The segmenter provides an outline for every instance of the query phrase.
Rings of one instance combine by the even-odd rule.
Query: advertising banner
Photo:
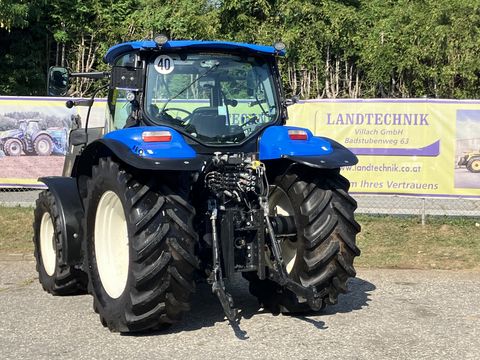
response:
[[[397,194],[432,196],[480,197],[480,101],[466,101],[419,99],[386,100],[380,99],[340,99],[336,100],[308,100],[289,107],[289,125],[307,127],[317,135],[331,138],[351,149],[360,158],[357,165],[344,168],[343,173],[351,182],[351,191],[356,193]],[[70,109],[65,108],[65,98],[0,97],[0,187],[43,187],[37,180],[41,176],[61,175],[68,144],[68,135],[71,129],[84,126],[87,108],[81,107]],[[99,98],[94,104],[89,126],[103,126],[106,101]],[[235,122],[235,113],[231,120]]]
[[[289,108],[290,119],[288,124],[310,128],[315,135],[332,138],[352,150],[359,157],[359,164],[345,168],[341,171],[351,182],[351,191],[358,193],[375,193],[404,194],[430,196],[449,196],[480,197],[480,101],[466,101],[419,99],[386,100],[378,99],[366,100],[353,99],[349,100],[314,100],[304,101]]]
[[[68,135],[71,129],[82,126],[82,122],[85,118],[85,108],[78,108],[69,109],[65,106],[66,98],[35,97],[0,97],[0,187],[45,187],[36,180],[43,176],[53,176],[62,174],[64,159],[68,146]],[[105,101],[95,106],[96,112],[89,126],[94,126],[98,121],[100,111],[103,117]]]

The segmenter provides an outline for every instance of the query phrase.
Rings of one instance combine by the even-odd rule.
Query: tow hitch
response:
[[[289,278],[283,259],[279,242],[276,237],[276,232],[290,236],[295,235],[296,231],[293,219],[289,217],[269,217],[268,204],[266,197],[260,197],[260,204],[264,214],[265,230],[268,235],[265,245],[270,248],[272,268],[269,269],[269,279],[288,289],[297,295],[305,299],[313,310],[317,310],[321,309],[323,292],[317,292],[316,288],[312,286],[306,287],[296,281]],[[216,200],[209,201],[209,210],[212,232],[212,245],[213,267],[210,279],[212,286],[212,291],[218,298],[228,320],[235,322],[238,317],[238,311],[234,306],[234,302],[232,296],[226,291],[223,277],[221,258],[221,248],[217,228],[218,212]],[[262,260],[260,260],[260,266],[266,263]]]

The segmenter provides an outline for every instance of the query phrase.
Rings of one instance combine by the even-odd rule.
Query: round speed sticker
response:
[[[174,60],[170,57],[167,55],[159,55],[155,60],[154,64],[156,71],[160,73],[161,74],[167,74],[171,73],[174,69]]]

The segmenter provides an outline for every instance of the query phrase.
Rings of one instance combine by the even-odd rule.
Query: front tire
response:
[[[322,296],[322,308],[328,304],[336,304],[339,293],[345,293],[347,279],[356,275],[353,265],[354,257],[361,254],[355,243],[356,234],[360,231],[360,225],[354,220],[355,200],[348,195],[349,182],[335,171],[323,172],[297,167],[297,170],[276,178],[269,196],[270,209],[273,214],[294,216],[297,229],[297,237],[283,239],[281,244],[285,265],[290,277],[305,286],[314,286]],[[254,275],[249,275],[250,290],[259,300],[262,305],[273,312],[296,313],[312,311],[306,300],[298,297],[292,292],[269,280],[260,280]]]
[[[192,226],[194,208],[167,186],[158,184],[165,179],[155,177],[153,173],[146,175],[139,173],[130,173],[116,162],[109,158],[102,158],[92,170],[92,177],[87,181],[86,206],[86,227],[87,235],[85,252],[89,277],[89,290],[94,298],[94,307],[99,314],[102,323],[112,331],[128,332],[162,328],[180,320],[184,312],[189,310],[189,299],[195,288],[193,277],[194,268],[198,266],[198,261],[194,254],[194,248],[197,238]]]
[[[23,147],[22,142],[18,139],[13,138],[6,140],[6,141],[4,145],[4,151],[7,156],[20,156],[22,153]]]
[[[480,157],[475,157],[471,159],[470,159],[467,164],[467,169],[471,172],[475,173],[479,173],[480,171]]]
[[[86,293],[86,276],[81,270],[69,265],[62,264],[61,260],[62,256],[62,228],[60,225],[60,213],[54,197],[48,190],[41,192],[36,203],[36,207],[34,211],[34,235],[33,239],[34,245],[34,255],[36,259],[36,265],[39,276],[39,280],[44,290],[54,295],[73,295]]]

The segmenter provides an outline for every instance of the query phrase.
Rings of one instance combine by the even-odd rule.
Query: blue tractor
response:
[[[18,120],[18,128],[0,132],[0,150],[3,150],[7,156],[19,156],[23,153],[30,156],[35,155],[44,156],[48,156],[52,154],[56,154],[65,155],[66,149],[66,143],[67,133],[65,128],[53,128],[41,129],[40,125],[41,119]]]
[[[360,253],[354,239],[361,228],[354,218],[356,203],[348,193],[350,182],[340,175],[340,168],[358,163],[355,155],[333,140],[315,136],[308,129],[286,126],[288,105],[294,101],[284,98],[277,61],[285,52],[283,43],[266,46],[220,41],[173,41],[159,35],[155,40],[123,43],[110,48],[104,59],[112,67],[110,72],[70,73],[64,68],[50,68],[49,93],[55,95],[65,94],[70,77],[108,78],[108,114],[104,128],[83,127],[72,131],[63,176],[42,178],[48,189],[40,194],[35,210],[34,239],[39,280],[45,290],[55,295],[89,292],[102,323],[112,331],[131,332],[163,328],[178,321],[189,308],[190,297],[198,281],[207,281],[220,301],[228,319],[234,322],[238,315],[227,286],[236,272],[249,281],[250,291],[264,307],[275,313],[297,313],[317,311],[337,302],[337,296],[347,290],[347,278],[355,276],[353,261]],[[67,106],[92,106],[93,99],[69,100]]]

